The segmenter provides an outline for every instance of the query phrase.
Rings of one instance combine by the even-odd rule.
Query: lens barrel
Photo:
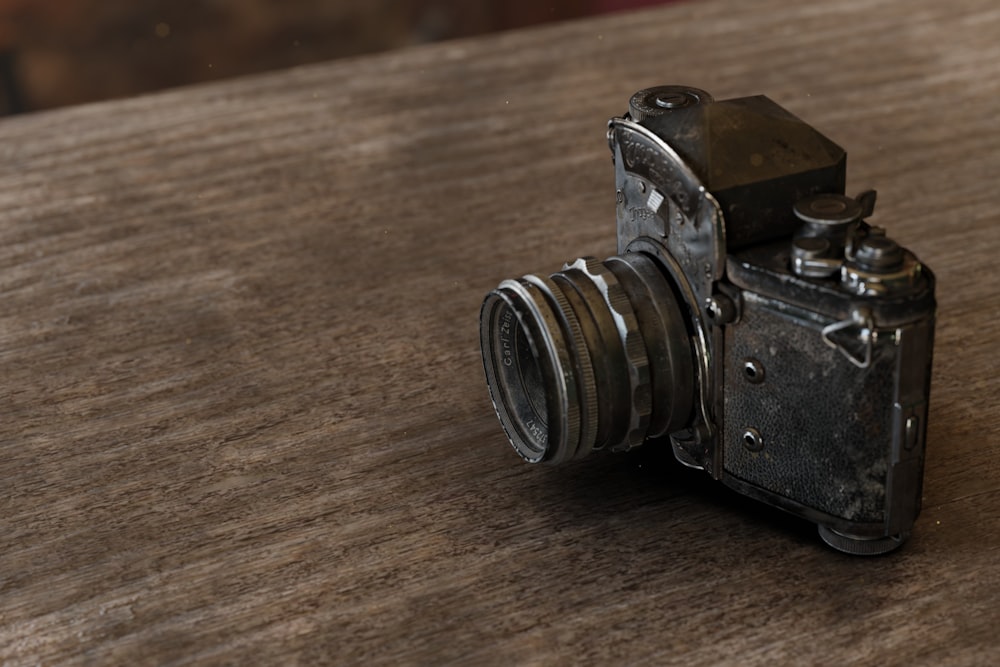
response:
[[[488,384],[497,414],[516,451],[529,462],[560,463],[585,456],[595,449],[625,450],[640,444],[647,438],[661,436],[686,426],[691,414],[695,391],[692,348],[679,303],[670,282],[656,260],[639,252],[605,259],[581,258],[548,277],[527,275],[518,280],[505,280],[485,298],[481,312],[480,328],[482,352]]]

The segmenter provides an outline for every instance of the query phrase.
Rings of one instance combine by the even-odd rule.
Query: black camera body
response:
[[[865,221],[875,206],[875,192],[845,197],[846,153],[823,135],[762,95],[716,102],[704,90],[663,85],[635,93],[627,115],[609,121],[608,139],[615,165],[618,255],[603,262],[581,259],[548,277],[530,276],[503,283],[486,298],[481,317],[483,356],[494,405],[515,448],[530,461],[561,462],[601,448],[624,450],[650,440],[668,443],[679,462],[705,471],[736,491],[815,522],[828,545],[848,553],[869,555],[890,551],[907,539],[920,507],[935,310],[933,275],[915,256]]]

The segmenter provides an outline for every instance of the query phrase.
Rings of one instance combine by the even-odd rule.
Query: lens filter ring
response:
[[[579,394],[568,342],[560,326],[560,319],[538,284],[522,280],[504,280],[485,300],[481,311],[480,330],[485,372],[496,412],[515,450],[529,462],[560,463],[574,457],[580,440],[581,416]]]

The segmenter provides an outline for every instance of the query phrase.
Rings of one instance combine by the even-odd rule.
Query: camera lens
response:
[[[489,389],[500,421],[517,452],[530,462],[559,463],[584,456],[594,449],[624,450],[683,427],[689,420],[694,399],[694,376],[692,350],[681,310],[671,284],[656,261],[641,253],[631,253],[601,262],[591,258],[579,259],[548,277],[528,275],[518,280],[506,280],[487,296],[482,308],[480,326],[482,352]]]

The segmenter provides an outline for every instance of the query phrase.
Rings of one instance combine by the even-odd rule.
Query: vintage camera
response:
[[[705,90],[663,85],[638,92],[629,101],[629,112],[608,122],[616,182],[618,254],[604,261],[581,258],[549,276],[530,275],[503,282],[486,297],[481,312],[481,344],[486,376],[497,414],[516,451],[529,462],[562,463],[602,448],[622,452],[650,440],[669,446],[680,463],[703,470],[738,492],[815,522],[824,541],[838,550],[863,556],[888,552],[907,539],[920,508],[935,311],[934,275],[911,253],[865,221],[874,208],[875,192],[845,197],[845,151],[765,96],[715,101]]]

